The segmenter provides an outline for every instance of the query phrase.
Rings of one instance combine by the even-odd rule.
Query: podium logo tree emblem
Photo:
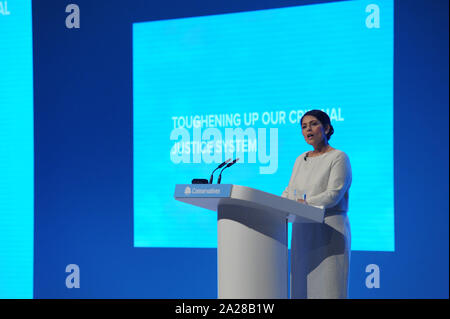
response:
[[[188,185],[185,189],[184,194],[186,195],[191,194],[191,189]]]

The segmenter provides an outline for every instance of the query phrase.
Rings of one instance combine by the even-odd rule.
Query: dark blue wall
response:
[[[132,22],[253,10],[322,2],[328,1],[304,1],[250,0],[212,1],[208,0],[151,2],[143,0],[124,1],[112,0],[75,0],[81,11],[81,29],[65,28],[65,8],[71,1],[42,0],[33,2],[34,92],[35,124],[35,243],[34,298],[217,298],[216,249],[133,248],[132,44]],[[350,294],[351,298],[448,298],[449,241],[448,200],[448,111],[448,0],[397,0],[395,7],[394,141],[396,252],[352,252]],[[72,263],[79,265],[81,273],[80,289],[68,289],[65,285],[65,266]],[[381,275],[380,289],[369,289],[365,287],[366,265],[374,263],[380,267]],[[377,205],[376,198],[367,205]]]

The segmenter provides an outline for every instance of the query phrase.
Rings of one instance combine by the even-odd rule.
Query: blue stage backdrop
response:
[[[268,0],[192,1],[170,0],[165,2],[104,0],[44,1],[7,0],[0,3],[0,298],[217,298],[216,214],[174,201],[175,183],[189,183],[192,178],[207,178],[218,163],[230,157],[241,157],[241,163],[224,172],[223,182],[253,187],[279,195],[288,183],[295,158],[307,149],[298,122],[306,110],[317,108],[327,111],[336,130],[330,143],[350,156],[353,172],[349,214],[352,230],[352,250],[350,276],[350,298],[448,298],[448,110],[448,1],[410,0],[339,1],[321,0]]]
[[[216,215],[173,200],[174,184],[189,182],[193,176],[208,178],[213,169],[228,158],[240,158],[238,164],[224,174],[223,180],[278,194],[287,186],[295,159],[311,147],[303,141],[299,120],[308,109],[322,109],[329,114],[336,133],[330,141],[333,146],[346,152],[351,159],[353,176],[349,214],[352,230],[352,250],[394,251],[393,100],[394,25],[393,20],[393,0],[374,3],[370,1],[347,1],[250,12],[148,22],[133,24],[133,76],[134,242],[136,247],[217,247]],[[381,17],[372,19],[375,9]],[[367,205],[376,197],[377,204]]]

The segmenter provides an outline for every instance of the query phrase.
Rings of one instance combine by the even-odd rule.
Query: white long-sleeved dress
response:
[[[350,185],[352,180],[352,174],[349,158],[344,152],[335,149],[315,157],[309,157],[305,159],[306,151],[296,159],[289,184],[281,196],[292,199],[301,198],[306,194],[306,202],[310,205],[325,207],[325,216],[323,224],[294,223],[292,227],[291,258],[291,298],[319,298],[323,299],[340,298],[347,298],[351,240],[350,225],[347,215]]]

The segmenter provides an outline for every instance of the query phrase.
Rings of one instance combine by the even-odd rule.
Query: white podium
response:
[[[218,299],[269,299],[288,298],[288,251],[287,222],[316,223],[322,223],[324,218],[324,209],[307,205],[262,191],[243,186],[227,184],[177,184],[175,188],[175,199],[192,205],[218,212],[218,245],[217,249],[218,261]]]

